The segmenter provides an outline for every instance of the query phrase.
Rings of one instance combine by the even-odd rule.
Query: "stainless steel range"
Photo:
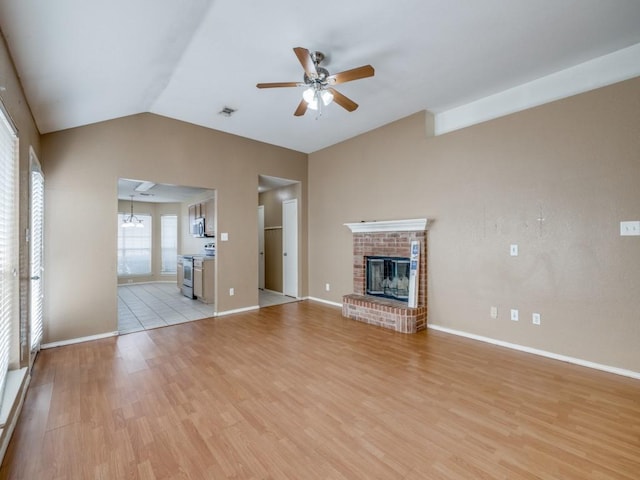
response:
[[[193,256],[187,255],[183,257],[183,283],[181,289],[183,295],[187,297],[192,299],[196,298],[193,292],[193,263],[194,261]]]

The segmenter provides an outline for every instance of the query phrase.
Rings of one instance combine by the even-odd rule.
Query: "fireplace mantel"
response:
[[[375,221],[351,223],[345,223],[344,225],[350,229],[352,233],[365,233],[388,232],[424,231],[427,230],[428,220],[429,219],[424,218],[420,219],[397,220],[383,221]]]

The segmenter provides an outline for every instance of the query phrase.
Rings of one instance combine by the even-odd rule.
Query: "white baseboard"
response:
[[[334,302],[327,300],[310,296],[305,298],[306,299],[318,302],[337,307],[342,308],[343,304],[341,303]]]
[[[215,312],[214,317],[216,317],[223,316],[237,313],[241,313],[256,310],[260,308],[258,305],[254,305],[256,306],[253,306],[237,309],[219,312]]]
[[[640,372],[614,367],[563,355],[507,342],[456,330],[428,323],[427,327],[431,329],[488,343],[512,349],[578,365],[636,379],[640,379]]]
[[[79,343],[96,340],[107,338],[120,335],[118,331],[114,331],[101,334],[94,335],[66,340],[55,342],[47,343],[41,345],[41,349],[46,349],[69,345]]]

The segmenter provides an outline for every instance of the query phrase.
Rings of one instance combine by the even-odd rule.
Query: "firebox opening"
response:
[[[376,296],[394,299],[405,302],[408,302],[409,288],[410,258],[401,257],[367,256],[365,266],[366,294]]]

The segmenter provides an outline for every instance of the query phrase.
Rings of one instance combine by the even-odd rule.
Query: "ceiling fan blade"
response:
[[[308,104],[303,98],[294,113],[294,116],[303,116],[306,112],[307,110]]]
[[[370,65],[366,65],[332,75],[327,78],[327,82],[332,85],[343,83],[355,80],[374,76],[374,68]]]
[[[269,88],[290,87],[294,87],[303,86],[306,84],[299,82],[275,82],[271,83],[259,83],[255,86],[258,88]]]
[[[301,47],[296,47],[293,49],[295,53],[305,72],[309,78],[315,78],[318,76],[316,66],[311,57],[309,50]]]
[[[358,105],[350,99],[342,94],[336,90],[332,88],[327,89],[334,95],[333,101],[348,111],[351,112],[357,109]]]

